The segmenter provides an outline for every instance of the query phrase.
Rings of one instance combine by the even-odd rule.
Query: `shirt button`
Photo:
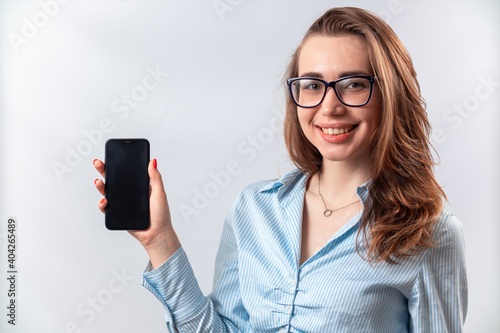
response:
[[[292,311],[292,305],[289,305],[285,307],[285,311],[290,312]]]
[[[279,331],[279,333],[286,333],[287,331],[287,329],[285,328],[281,328]]]

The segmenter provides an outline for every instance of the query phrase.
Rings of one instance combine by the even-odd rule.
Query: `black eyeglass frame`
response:
[[[334,81],[329,82],[315,77],[301,77],[291,78],[287,80],[287,82],[292,99],[297,106],[303,108],[312,108],[316,107],[322,103],[326,95],[328,88],[332,87],[337,97],[341,103],[347,106],[352,107],[361,107],[365,105],[370,101],[373,91],[373,87],[375,80],[376,82],[376,77],[372,76],[364,75],[351,75],[353,76],[348,76],[340,78]],[[346,79],[350,79],[353,78],[362,78],[370,80],[370,92],[367,100],[364,104],[358,105],[352,105],[345,103],[339,95],[336,88],[336,84],[341,81]],[[319,103],[315,105],[311,106],[303,106],[298,103],[295,99],[292,89],[292,83],[303,79],[316,80],[322,82],[325,87],[323,95]]]

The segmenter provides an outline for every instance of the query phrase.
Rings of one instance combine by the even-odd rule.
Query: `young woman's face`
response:
[[[359,107],[350,107],[342,104],[331,87],[329,87],[322,103],[314,108],[305,108],[297,107],[298,117],[302,129],[306,137],[319,151],[325,159],[332,161],[352,160],[369,163],[369,149],[372,138],[379,125],[381,104],[379,91],[375,81],[371,98],[366,105]],[[350,75],[373,75],[364,41],[358,36],[349,35],[340,37],[322,36],[312,36],[308,38],[303,46],[299,57],[298,68],[299,77],[317,77],[329,82]],[[340,134],[329,134],[332,132]]]

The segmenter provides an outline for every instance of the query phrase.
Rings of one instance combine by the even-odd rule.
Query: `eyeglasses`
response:
[[[322,103],[326,94],[328,88],[332,87],[339,100],[345,105],[351,107],[360,107],[366,105],[370,100],[373,90],[373,84],[377,78],[371,76],[355,75],[341,78],[335,81],[329,82],[317,78],[305,77],[292,78],[287,80],[291,95],[296,105],[303,108],[312,108],[317,106]]]

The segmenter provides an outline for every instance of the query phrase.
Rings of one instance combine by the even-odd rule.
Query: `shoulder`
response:
[[[434,239],[437,247],[448,246],[464,246],[464,242],[463,225],[459,219],[451,212],[447,209],[443,209],[443,210],[437,220],[436,227],[434,234]]]
[[[425,262],[424,266],[434,267],[432,270],[439,271],[441,275],[453,275],[465,273],[465,243],[463,229],[463,225],[455,215],[446,209],[444,209],[438,219],[433,237],[433,246],[426,251]]]

